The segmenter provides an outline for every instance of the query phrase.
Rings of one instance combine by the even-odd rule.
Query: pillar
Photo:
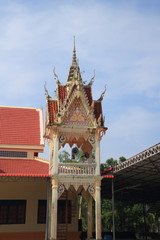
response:
[[[58,174],[58,152],[59,144],[59,140],[57,135],[54,135],[53,138],[53,159],[51,160],[52,164],[51,169],[51,173],[52,175],[57,174]]]
[[[49,144],[50,150],[50,171],[49,171],[51,175],[57,174],[58,172],[58,153],[59,145],[59,141],[57,133],[55,133],[54,135],[53,133],[53,138],[50,142]]]
[[[58,202],[57,204],[58,198],[58,180],[56,179],[52,179],[52,197],[51,212],[51,221],[50,228],[51,226],[50,236],[50,240],[57,240],[57,216]]]
[[[100,183],[98,183],[97,185],[96,183],[95,196],[95,212],[96,220],[95,218],[96,230],[96,240],[100,240],[102,239],[101,232],[101,192]]]
[[[88,197],[87,203],[88,209],[87,214],[88,220],[87,218],[88,224],[87,237],[89,240],[92,236],[92,198],[90,194]]]
[[[96,139],[95,146],[95,154],[96,166],[96,170],[95,175],[100,175],[100,140],[98,139]]]

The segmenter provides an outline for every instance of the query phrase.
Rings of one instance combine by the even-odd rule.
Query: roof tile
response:
[[[66,86],[58,85],[58,90],[59,100],[63,103],[65,99],[67,93]]]
[[[47,163],[43,163],[36,160],[28,159],[10,159],[0,158],[0,176],[23,176],[42,177],[49,177],[49,164]]]
[[[55,122],[55,115],[57,114],[58,110],[58,106],[57,101],[49,101],[48,104],[49,119],[49,123],[52,124],[56,123]]]
[[[38,110],[37,112],[37,109],[26,108],[6,107],[0,107],[0,144],[4,144],[25,145],[41,145],[40,140],[40,115]]]

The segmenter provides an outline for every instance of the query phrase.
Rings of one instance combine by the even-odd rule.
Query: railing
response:
[[[64,175],[68,174],[73,175],[95,175],[96,164],[79,163],[59,163],[58,168],[58,172],[60,175]]]
[[[148,158],[160,153],[160,143],[159,143],[155,145],[136,155],[119,164],[113,168],[113,172],[115,173],[128,167],[141,161],[148,159]]]

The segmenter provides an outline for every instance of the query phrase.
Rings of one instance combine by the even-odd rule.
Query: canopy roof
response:
[[[114,187],[115,199],[124,200],[129,200],[135,202],[152,202],[160,200],[160,144],[156,144],[156,145],[136,155],[124,162],[114,167],[112,172],[114,176]],[[111,198],[111,188],[112,180],[105,177],[102,181],[102,198]],[[111,173],[106,172],[106,175]]]

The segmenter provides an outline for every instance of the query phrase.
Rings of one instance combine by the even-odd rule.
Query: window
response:
[[[23,152],[13,151],[0,151],[0,157],[18,157],[27,158],[27,152]]]
[[[40,224],[45,224],[46,222],[46,209],[47,201],[45,200],[38,200],[38,214],[37,223]]]
[[[71,223],[71,202],[69,199],[66,203],[66,200],[58,200],[58,223],[62,224],[66,223],[66,217],[68,216],[68,220],[67,222],[70,223]],[[66,213],[67,210],[67,215]]]
[[[0,224],[25,224],[26,212],[26,200],[0,200]]]

